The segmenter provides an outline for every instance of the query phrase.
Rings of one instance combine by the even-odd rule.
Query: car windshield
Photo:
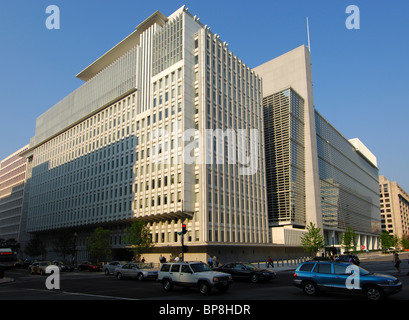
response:
[[[367,271],[368,270],[361,268],[363,267],[354,266],[359,269],[359,275],[365,275],[372,274],[371,272]]]
[[[247,263],[241,265],[245,267],[245,269],[250,270],[256,269],[254,268],[256,267],[251,264]]]
[[[202,272],[211,271],[211,270],[206,264],[202,263],[198,263],[194,264],[191,264],[191,268],[193,269],[193,272]]]

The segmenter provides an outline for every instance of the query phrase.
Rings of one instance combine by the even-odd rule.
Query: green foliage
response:
[[[152,241],[149,229],[143,221],[134,221],[131,226],[126,229],[123,236],[124,241],[130,246],[130,250],[132,251],[134,256],[138,259],[142,253],[149,252],[154,245]]]
[[[304,234],[301,238],[301,242],[302,246],[307,253],[312,257],[314,257],[320,249],[324,248],[325,244],[324,238],[321,232],[321,229],[316,227],[315,224],[311,223],[307,227],[307,233]]]
[[[349,226],[347,226],[347,227],[344,234],[342,236],[342,240],[341,242],[344,247],[345,247],[345,251],[350,252],[356,249],[356,244],[357,246],[356,239],[356,235],[352,228]]]
[[[394,246],[393,243],[394,243],[393,238],[387,231],[383,231],[380,237],[380,239],[381,245],[383,250],[387,250],[389,248]]]
[[[64,233],[60,233],[58,237],[55,241],[53,245],[53,250],[58,254],[65,260],[66,255],[74,255],[75,247],[75,241],[74,236],[72,233],[66,232],[62,232]]]
[[[20,247],[20,243],[18,243],[16,239],[13,238],[5,240],[6,239],[0,239],[0,248],[9,248],[13,251],[19,251]]]
[[[41,240],[37,238],[32,238],[27,244],[24,252],[29,256],[33,258],[34,258],[41,255],[45,255],[46,253],[46,248],[44,244]]]
[[[403,249],[409,249],[409,235],[403,235],[401,241],[401,245]]]
[[[111,247],[109,241],[110,243],[110,231],[100,227],[95,229],[93,233],[87,240],[87,244],[88,250],[91,256],[99,263],[100,259],[104,259],[104,258],[112,253]]]

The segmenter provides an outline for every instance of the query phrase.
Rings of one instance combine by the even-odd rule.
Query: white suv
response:
[[[221,292],[226,292],[232,282],[231,274],[213,271],[203,262],[171,262],[169,263],[163,263],[160,268],[158,274],[158,279],[162,284],[164,290],[169,291],[173,289],[174,285],[190,287],[198,287],[200,293],[204,295],[209,294],[212,288],[216,288]]]

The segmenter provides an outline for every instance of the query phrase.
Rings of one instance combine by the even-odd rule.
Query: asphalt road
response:
[[[208,296],[203,296],[198,293],[197,289],[193,288],[188,289],[175,287],[172,292],[165,292],[160,284],[155,281],[139,281],[130,279],[118,280],[113,276],[107,276],[101,273],[83,272],[60,273],[60,290],[49,290],[46,286],[47,276],[33,275],[29,274],[27,270],[17,269],[6,271],[5,276],[13,278],[13,282],[0,284],[0,301],[13,300],[50,300],[121,301],[133,301],[137,300],[150,301],[183,301],[187,300],[194,301],[255,301],[314,300],[325,300],[329,301],[346,300],[366,301],[364,297],[355,295],[335,293],[323,294],[317,297],[306,297],[301,290],[292,285],[292,271],[288,270],[277,272],[277,278],[269,282],[264,282],[253,284],[246,281],[235,281],[227,293],[219,293],[216,289]],[[402,262],[401,274],[398,275],[390,256],[385,257],[377,257],[362,261],[361,266],[370,271],[390,274],[399,277],[403,284],[403,290],[398,294],[388,297],[387,300],[394,301],[409,300],[409,276],[406,275],[409,270],[408,256],[401,256]]]

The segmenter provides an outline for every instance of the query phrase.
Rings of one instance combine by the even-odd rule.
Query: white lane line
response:
[[[118,297],[112,296],[108,296],[92,294],[81,293],[69,292],[57,290],[49,290],[31,289],[27,289],[27,290],[44,292],[51,293],[59,293],[69,295],[75,295],[93,297],[98,298],[102,298],[120,300],[131,300],[129,301],[142,300],[140,299],[130,298]]]

